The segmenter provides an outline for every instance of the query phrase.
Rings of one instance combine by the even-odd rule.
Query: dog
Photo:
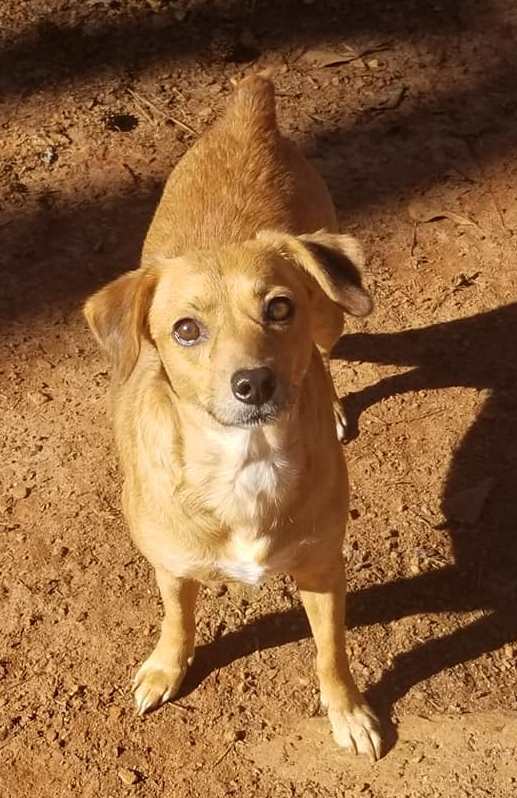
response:
[[[239,82],[223,115],[178,162],[167,183],[144,244],[140,267],[119,277],[90,297],[83,308],[91,330],[111,361],[113,376],[111,396],[115,435],[124,476],[123,508],[134,542],[155,570],[165,612],[158,644],[136,674],[133,691],[138,712],[144,713],[175,697],[194,654],[196,598],[200,583],[221,580],[256,584],[273,574],[288,573],[296,580],[315,640],[321,695],[337,744],[377,759],[382,751],[379,723],[355,685],[348,665],[344,635],[345,576],[342,549],[348,510],[347,472],[336,429],[343,434],[343,420],[330,376],[328,354],[343,329],[344,312],[361,317],[371,311],[372,301],[361,281],[362,249],[354,238],[337,232],[336,213],[324,181],[277,127],[274,88],[270,78],[255,74]]]

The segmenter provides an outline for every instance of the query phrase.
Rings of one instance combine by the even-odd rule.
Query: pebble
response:
[[[118,772],[118,777],[121,782],[126,785],[129,786],[136,784],[140,779],[139,774],[134,770],[126,768],[121,768]]]
[[[40,406],[52,400],[52,396],[50,394],[43,391],[32,391],[27,393],[27,397],[31,403],[36,406]]]
[[[15,486],[12,490],[12,494],[13,498],[17,500],[21,500],[27,498],[30,494],[30,489],[26,484],[21,483],[21,484]]]
[[[44,165],[49,166],[53,164],[58,158],[58,154],[57,149],[54,145],[49,145],[44,151],[40,153],[39,157]]]
[[[234,742],[241,741],[245,739],[245,731],[242,729],[229,729],[224,735],[224,741],[229,744]]]

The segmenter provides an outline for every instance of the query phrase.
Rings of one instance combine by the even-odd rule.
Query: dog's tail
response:
[[[274,85],[271,79],[271,70],[265,70],[261,72],[252,74],[240,81],[231,80],[236,88],[227,112],[234,118],[236,123],[245,126],[249,124],[266,128],[276,128],[276,110]]]

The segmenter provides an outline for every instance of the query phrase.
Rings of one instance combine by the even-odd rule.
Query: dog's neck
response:
[[[298,411],[296,407],[274,424],[249,428],[227,427],[220,425],[203,410],[190,405],[179,405],[178,412],[183,440],[183,470],[184,484],[202,499],[205,508],[215,514],[224,526],[231,528],[253,529],[272,524],[289,502],[290,495],[303,466],[303,452],[299,439]]]

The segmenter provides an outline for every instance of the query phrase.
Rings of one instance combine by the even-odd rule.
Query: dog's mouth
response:
[[[243,408],[242,409],[230,408],[224,412],[221,408],[209,408],[208,411],[217,422],[223,426],[229,427],[250,428],[268,425],[277,422],[284,409],[278,402],[268,402],[261,405]]]

